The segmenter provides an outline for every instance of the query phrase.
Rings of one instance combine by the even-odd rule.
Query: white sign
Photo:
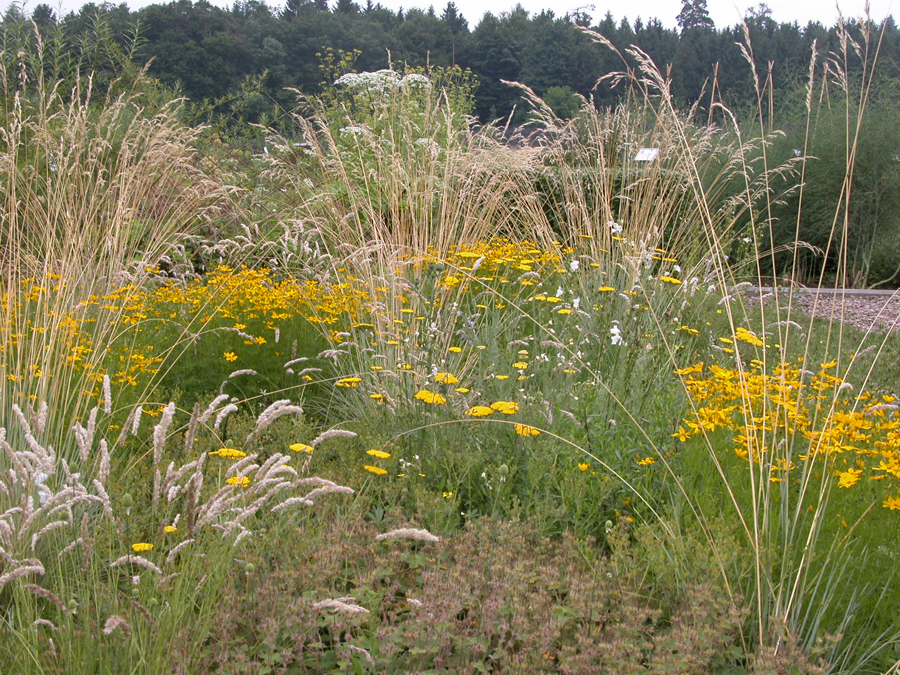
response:
[[[655,160],[658,156],[659,152],[659,148],[641,148],[635,157],[633,161],[646,162],[650,162]]]

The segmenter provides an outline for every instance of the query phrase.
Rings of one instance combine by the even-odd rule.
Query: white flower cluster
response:
[[[622,335],[621,330],[618,325],[618,321],[614,320],[612,325],[610,329],[610,333],[611,341],[612,345],[621,345],[626,344]]]
[[[390,69],[383,69],[375,72],[348,73],[340,77],[334,82],[335,86],[343,86],[349,90],[362,93],[379,94],[396,91],[405,88],[429,87],[431,84],[429,79],[424,75],[413,73],[401,77],[399,73]]]
[[[358,126],[348,126],[340,129],[339,132],[342,137],[358,137],[363,136],[369,134],[368,130]]]
[[[414,72],[403,77],[400,84],[401,88],[406,87],[412,88],[423,87],[427,88],[431,86],[431,81],[425,76]]]
[[[392,70],[388,69],[385,69],[374,72],[348,73],[342,76],[335,81],[335,86],[343,86],[350,90],[359,91],[367,91],[373,93],[378,93],[384,91],[396,90],[399,86],[400,78],[399,74]]]

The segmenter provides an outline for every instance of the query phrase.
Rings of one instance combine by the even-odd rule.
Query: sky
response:
[[[644,19],[657,18],[667,27],[676,28],[676,18],[681,6],[681,0],[630,0],[626,3],[605,3],[589,0],[518,0],[528,12],[537,13],[549,8],[559,16],[578,10],[589,13],[598,23],[610,10],[617,22],[625,16],[632,22],[638,17]],[[828,0],[769,0],[768,5],[776,22],[799,22],[802,26],[812,19],[830,27],[836,22],[838,11],[835,3]],[[758,6],[760,0],[706,0],[709,12],[718,29],[738,23],[747,10]],[[475,27],[486,11],[496,14],[513,9],[517,0],[455,0],[457,6],[469,23],[470,29]],[[427,8],[433,3],[437,14],[441,13],[448,0],[385,0],[375,1],[393,10],[415,7]],[[42,1],[62,10],[62,14],[78,9],[84,4],[83,0],[28,0],[26,10]],[[840,0],[841,12],[844,17],[858,17],[864,14],[866,0]],[[878,22],[893,12],[892,0],[870,0],[872,18]],[[130,8],[135,9],[151,4],[160,4],[151,0],[125,0]],[[230,7],[234,0],[210,0],[215,6]],[[279,0],[268,0],[269,6],[279,6]],[[116,5],[123,0],[110,0]]]

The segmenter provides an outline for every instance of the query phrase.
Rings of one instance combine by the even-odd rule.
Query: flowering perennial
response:
[[[700,363],[677,370],[696,407],[673,435],[683,443],[692,437],[724,430],[733,438],[733,453],[742,460],[769,466],[770,480],[780,482],[789,477],[799,479],[815,461],[832,467],[838,488],[851,489],[864,478],[878,482],[885,492],[900,489],[900,423],[893,397],[865,391],[856,396],[847,394],[853,390],[839,377],[831,373],[837,363],[821,363],[816,373],[803,370],[802,363],[780,363],[769,373],[762,372],[760,361],[747,370],[738,370]],[[889,509],[898,509],[900,495],[886,495],[881,505]],[[744,342],[753,334],[744,332]]]

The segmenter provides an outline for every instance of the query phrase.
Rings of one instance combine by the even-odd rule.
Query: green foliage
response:
[[[340,63],[335,65],[323,64],[324,74],[344,72],[333,81],[324,85],[322,118],[332,126],[340,124],[345,128],[358,126],[381,138],[389,138],[394,145],[427,144],[423,141],[431,141],[444,150],[452,149],[457,141],[456,137],[468,130],[468,117],[473,109],[473,95],[478,83],[470,71],[465,71],[458,67],[448,68],[435,67],[429,70],[408,68],[402,73],[391,70],[382,70],[375,73],[357,73],[347,69],[353,64],[348,55],[344,55]],[[410,148],[402,147],[401,152],[410,152]]]
[[[583,105],[583,100],[577,97],[573,91],[569,86],[553,86],[546,91],[543,97],[544,101],[560,119],[570,119],[576,116]]]
[[[13,112],[14,96],[18,93],[26,102],[35,103],[43,98],[46,90],[52,88],[59,92],[61,102],[69,102],[71,98],[93,97],[96,102],[106,96],[114,98],[124,94],[135,97],[142,93],[142,103],[158,108],[171,100],[169,94],[155,82],[146,77],[136,55],[142,41],[138,27],[127,23],[123,25],[115,14],[97,6],[84,9],[80,28],[76,39],[63,23],[46,20],[46,11],[40,14],[41,4],[34,10],[37,16],[29,17],[14,3],[2,21],[0,82],[4,118],[8,121]]]
[[[713,21],[709,17],[706,0],[682,0],[682,8],[677,17],[677,22],[683,34],[688,31],[695,29],[710,29],[714,27]]]
[[[797,120],[784,120],[788,135],[779,142],[776,152],[783,158],[798,152],[806,158],[802,165],[807,185],[802,193],[803,207],[799,223],[789,215],[796,212],[800,194],[791,195],[784,206],[776,210],[777,221],[772,236],[773,247],[787,247],[796,237],[813,247],[798,252],[796,263],[790,250],[776,257],[775,265],[788,274],[795,265],[798,277],[816,282],[816,273],[823,270],[829,283],[866,287],[896,283],[898,272],[895,254],[900,228],[896,215],[900,209],[897,199],[900,194],[900,149],[894,141],[900,121],[896,81],[879,81],[861,102],[855,92],[829,92],[828,103],[818,106],[809,135]],[[846,168],[847,156],[852,153],[854,162],[852,172],[848,174]],[[837,232],[846,231],[845,238],[835,242]],[[844,189],[849,190],[849,197],[842,196]]]

